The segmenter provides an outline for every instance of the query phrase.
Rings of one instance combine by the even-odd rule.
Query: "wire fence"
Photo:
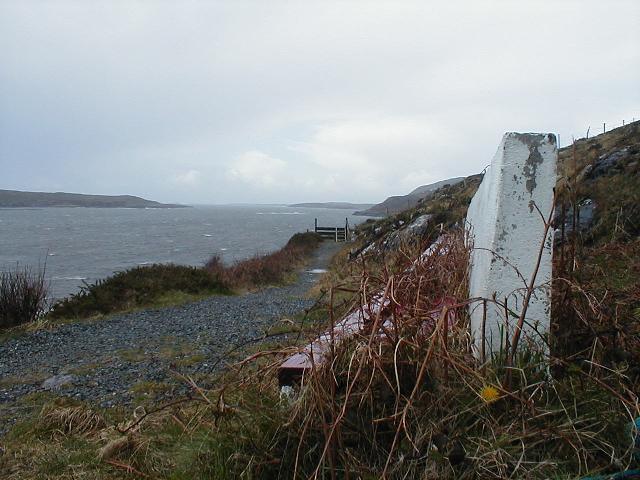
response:
[[[616,128],[622,127],[635,122],[640,119],[637,119],[633,116],[630,122],[627,118],[622,120],[621,124],[614,123],[608,124],[605,122],[602,123],[602,131],[598,128],[592,130],[592,125],[588,126],[585,136],[577,138],[572,135],[571,138],[571,142],[567,143],[565,146],[571,145],[574,141],[585,139],[589,139],[591,135],[592,136],[597,135],[601,133],[605,133]],[[558,136],[558,148],[562,148],[561,139],[560,133]]]

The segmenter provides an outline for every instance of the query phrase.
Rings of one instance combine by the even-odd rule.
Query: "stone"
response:
[[[406,229],[409,235],[422,235],[428,231],[429,223],[433,215],[429,214],[423,214],[415,219]]]
[[[471,328],[476,356],[480,356],[484,339],[486,355],[499,353],[506,340],[512,335],[522,308],[527,286],[537,263],[540,246],[544,244],[539,268],[535,281],[535,289],[528,307],[520,343],[529,342],[542,343],[549,329],[550,321],[550,287],[552,268],[553,228],[544,239],[545,221],[552,210],[554,189],[556,182],[557,142],[554,134],[506,133],[469,207],[467,218],[468,237],[472,243],[469,290],[470,297],[487,299],[486,320],[483,333],[483,302],[475,302],[470,305]],[[505,303],[514,314],[505,319],[504,307],[492,301],[494,297],[498,303]]]
[[[596,162],[593,168],[589,173],[589,176],[594,179],[605,175],[609,175],[615,172],[619,168],[621,161],[627,159],[631,154],[631,150],[628,146],[609,154],[600,156]]]
[[[41,387],[46,390],[58,390],[62,387],[70,385],[76,380],[76,376],[68,374],[61,374],[49,378],[44,381]]]
[[[385,250],[396,249],[406,242],[415,241],[428,232],[430,225],[430,221],[433,215],[429,214],[423,214],[416,218],[415,220],[405,227],[393,232],[383,243],[383,247]]]
[[[591,198],[587,198],[577,203],[577,212],[576,225],[578,234],[588,231],[592,227],[597,207],[596,203]],[[560,245],[569,238],[573,232],[573,210],[568,208],[565,214],[564,222],[563,222],[561,209],[557,209],[555,213],[554,224],[558,226],[555,231],[555,237],[554,239],[555,245]],[[561,235],[564,227],[564,237]]]

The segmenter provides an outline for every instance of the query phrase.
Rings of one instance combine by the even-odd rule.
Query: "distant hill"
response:
[[[441,181],[431,184],[418,187],[406,195],[394,196],[389,197],[384,201],[369,208],[364,210],[355,212],[354,215],[371,216],[375,216],[382,217],[400,212],[407,209],[415,207],[419,201],[438,189],[446,185],[453,185],[462,181],[465,177],[457,177]]]
[[[127,195],[112,196],[102,195],[91,195],[57,192],[53,193],[39,192],[31,192],[8,190],[0,190],[0,207],[5,208],[52,207],[86,207],[109,208],[183,208],[187,206],[183,205],[173,204],[164,204],[154,201],[147,200],[139,197]]]
[[[326,208],[341,209],[350,210],[367,209],[373,206],[373,204],[357,204],[346,202],[323,202],[319,203],[302,203],[287,205],[290,207],[296,207],[319,208]]]

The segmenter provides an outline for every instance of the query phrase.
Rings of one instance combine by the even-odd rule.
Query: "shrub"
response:
[[[237,262],[230,266],[225,267],[219,255],[212,256],[204,268],[210,273],[217,276],[230,286],[236,288],[254,288],[259,286],[277,284],[286,280],[287,275],[291,274],[318,245],[322,242],[322,238],[314,232],[308,232],[294,234],[286,245],[278,251],[264,255],[259,255]]]
[[[314,249],[323,241],[322,237],[318,234],[314,232],[306,232],[304,233],[297,233],[292,236],[284,248],[286,249],[295,248],[299,248],[305,250],[306,252],[310,252]]]
[[[11,271],[0,273],[0,328],[6,328],[33,321],[38,319],[46,312],[48,305],[47,297],[48,285],[45,279],[45,268],[34,272],[29,266]]]
[[[105,314],[140,307],[152,305],[171,292],[177,292],[189,295],[216,294],[227,294],[231,292],[218,276],[200,268],[170,264],[155,264],[150,266],[141,266],[117,273],[111,277],[83,287],[80,292],[55,304],[50,314],[52,318],[86,317],[98,314]]]

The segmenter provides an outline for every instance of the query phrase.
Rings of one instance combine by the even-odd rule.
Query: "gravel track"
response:
[[[222,358],[233,346],[254,339],[259,339],[272,324],[312,306],[315,301],[305,295],[320,277],[309,270],[326,268],[332,256],[341,245],[327,242],[320,246],[304,270],[300,271],[296,282],[288,286],[266,288],[256,292],[233,296],[217,296],[179,306],[113,315],[99,320],[74,323],[19,336],[0,343],[0,414],[3,406],[9,407],[26,394],[48,390],[106,407],[136,403],[142,390],[141,385],[164,385],[161,395],[167,397],[186,391],[186,386],[170,369],[193,375],[211,373],[214,363]]]

